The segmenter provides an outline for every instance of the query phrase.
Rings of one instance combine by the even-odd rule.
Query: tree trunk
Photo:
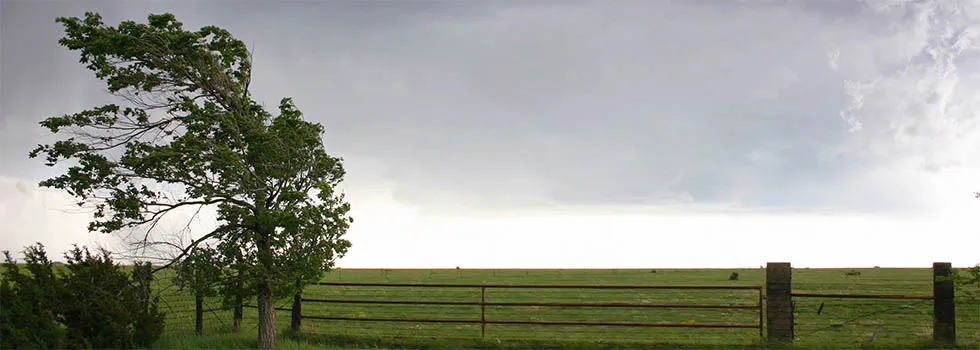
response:
[[[275,232],[273,220],[265,216],[266,195],[265,191],[258,191],[256,198],[256,210],[255,215],[257,224],[254,232],[258,263],[262,270],[262,276],[257,295],[259,319],[258,330],[258,350],[271,350],[275,348],[276,337],[275,330],[275,301],[271,277],[273,272],[274,260],[274,254],[271,244],[271,239]]]
[[[257,346],[259,350],[271,350],[275,348],[276,335],[275,332],[275,320],[274,299],[271,282],[267,280],[259,285],[258,296],[258,312],[259,316],[258,331],[258,342]]]

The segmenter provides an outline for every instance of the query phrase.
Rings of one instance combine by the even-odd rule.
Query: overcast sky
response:
[[[37,123],[42,119],[116,101],[71,52],[56,43],[64,31],[53,19],[96,10],[111,25],[130,19],[144,22],[149,13],[171,12],[190,30],[213,24],[224,28],[255,49],[253,90],[258,100],[272,107],[285,95],[293,98],[306,117],[325,124],[328,151],[345,158],[349,175],[344,185],[356,219],[348,235],[354,245],[341,267],[709,267],[756,266],[779,259],[800,266],[927,266],[937,260],[962,265],[980,264],[980,199],[971,198],[980,181],[980,1],[509,1],[487,2],[465,1],[271,1],[257,2],[207,1],[2,1],[0,31],[0,249],[18,250],[35,240],[45,243],[51,252],[63,252],[71,242],[114,244],[110,238],[85,231],[86,213],[77,213],[69,196],[35,185],[56,172],[26,155],[36,144],[53,140]]]

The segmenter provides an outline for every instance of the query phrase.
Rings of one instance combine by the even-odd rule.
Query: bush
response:
[[[137,296],[139,299],[139,311],[134,322],[134,343],[140,346],[147,346],[153,344],[157,340],[164,329],[164,315],[158,310],[159,297],[152,295],[151,284],[153,278],[152,273],[152,265],[149,263],[137,263],[134,268],[132,276],[137,288]]]
[[[976,266],[966,269],[962,272],[954,269],[952,272],[956,288],[955,297],[962,301],[976,303],[980,302],[980,264],[976,265]]]
[[[163,316],[157,308],[157,299],[150,296],[149,284],[151,268],[149,264],[136,266],[131,276],[114,264],[108,251],[102,250],[95,256],[87,249],[74,248],[66,253],[68,271],[56,277],[41,244],[25,249],[25,261],[31,276],[20,274],[19,269],[9,257],[4,265],[3,299],[3,333],[2,348],[124,348],[145,347],[156,341],[163,329]]]
[[[0,288],[0,348],[8,349],[35,348],[48,349],[64,348],[66,335],[62,325],[57,320],[58,292],[62,289],[60,280],[56,278],[51,262],[47,258],[42,244],[28,247],[24,252],[26,267],[29,274],[24,274],[7,251],[4,251],[3,276]]]
[[[108,251],[100,250],[101,254],[93,255],[87,248],[83,250],[76,246],[65,255],[70,273],[64,276],[65,293],[63,295],[62,321],[68,330],[67,346],[81,348],[128,348],[148,346],[157,339],[162,330],[162,316],[157,309],[155,300],[146,305],[145,297],[136,283],[114,263]]]

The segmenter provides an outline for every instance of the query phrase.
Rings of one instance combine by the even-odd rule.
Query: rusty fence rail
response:
[[[673,328],[743,328],[758,329],[760,338],[763,336],[764,318],[764,303],[763,286],[663,286],[641,285],[522,285],[500,284],[432,284],[319,282],[320,286],[368,287],[435,288],[479,288],[481,293],[481,301],[422,301],[400,300],[368,300],[300,298],[299,302],[320,303],[393,305],[436,305],[459,306],[480,306],[480,319],[381,318],[363,317],[349,317],[297,314],[300,319],[353,321],[477,324],[481,324],[481,338],[486,336],[486,325],[541,325],[586,326],[652,327]],[[668,323],[622,322],[541,321],[507,320],[487,320],[486,311],[487,306],[496,307],[570,307],[593,308],[652,308],[675,309],[739,309],[758,310],[759,319],[757,323]],[[536,302],[486,302],[486,289],[598,289],[641,290],[754,290],[758,292],[757,304],[748,305],[660,304],[615,303],[558,303]]]

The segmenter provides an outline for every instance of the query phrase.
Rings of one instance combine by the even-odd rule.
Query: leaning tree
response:
[[[109,233],[138,228],[147,230],[141,244],[153,245],[152,230],[161,219],[188,208],[213,207],[217,220],[214,229],[182,245],[171,263],[176,262],[202,243],[209,242],[246,270],[247,282],[257,296],[259,311],[258,347],[266,350],[275,346],[274,307],[276,296],[287,296],[297,288],[295,280],[315,281],[351,244],[342,238],[352,221],[343,195],[334,189],[345,175],[340,158],[328,155],[322,142],[323,126],[305,120],[289,98],[281,99],[276,116],[266,110],[248,93],[252,66],[248,47],[221,28],[208,26],[196,31],[185,30],[172,14],[149,15],[147,24],[125,21],[115,27],[106,25],[99,14],[86,12],[84,18],[58,18],[66,33],[58,43],[81,54],[80,62],[107,84],[109,93],[121,98],[119,103],[100,106],[76,113],[49,118],[39,123],[61,137],[55,142],[38,146],[29,156],[45,156],[48,167],[69,160],[65,174],[42,181],[39,185],[67,191],[94,212],[88,230]]]

